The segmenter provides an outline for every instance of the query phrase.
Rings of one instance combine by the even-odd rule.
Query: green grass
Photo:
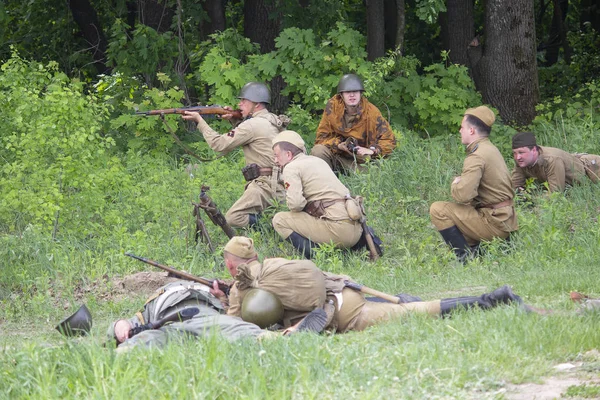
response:
[[[529,303],[558,310],[554,316],[527,315],[512,307],[460,313],[448,320],[415,316],[374,327],[364,332],[330,336],[301,335],[258,342],[227,343],[218,337],[170,344],[166,349],[118,354],[102,346],[108,322],[134,313],[144,300],[135,294],[114,302],[97,295],[111,291],[109,278],[152,268],[121,255],[127,250],[202,276],[226,277],[218,257],[190,240],[192,223],[190,202],[198,194],[188,189],[204,181],[212,186],[211,195],[224,211],[241,192],[241,181],[229,158],[201,166],[192,185],[178,182],[191,179],[175,163],[140,164],[129,171],[140,192],[122,189],[120,199],[112,201],[111,215],[123,214],[123,220],[115,225],[101,225],[95,235],[79,235],[66,227],[55,242],[44,228],[29,226],[20,232],[0,233],[0,398],[289,398],[367,398],[501,398],[506,383],[538,382],[553,373],[552,365],[584,359],[587,368],[597,368],[600,359],[589,352],[600,344],[599,314],[577,315],[567,295],[572,289],[600,296],[600,261],[599,187],[586,183],[563,194],[547,195],[533,191],[531,201],[518,204],[520,228],[509,244],[497,240],[485,245],[486,255],[465,265],[458,263],[428,220],[428,207],[435,200],[449,199],[449,183],[460,170],[464,153],[456,136],[425,141],[408,134],[390,159],[373,165],[363,174],[342,178],[354,193],[365,196],[370,223],[385,242],[385,256],[375,263],[368,262],[366,253],[352,254],[323,246],[314,261],[324,270],[347,274],[366,285],[390,293],[406,292],[428,299],[478,294],[508,283]],[[55,324],[76,309],[79,303],[87,303],[95,319],[91,338],[65,340],[54,329]],[[250,231],[262,256],[298,256],[288,243],[280,241],[265,219],[257,231]],[[567,396],[592,397],[597,385],[570,387]],[[214,244],[224,246],[227,238],[206,219]],[[600,155],[600,139],[595,136],[585,150]],[[511,137],[492,138],[506,149]],[[572,137],[591,136],[574,128],[568,132]],[[563,137],[562,125],[552,132]],[[550,138],[552,131],[546,126],[543,134]]]

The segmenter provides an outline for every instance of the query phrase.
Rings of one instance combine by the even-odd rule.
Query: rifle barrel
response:
[[[153,260],[148,259],[144,257],[137,256],[131,253],[127,252],[123,254],[125,255],[145,263],[156,267],[168,272],[172,274],[191,281],[197,282],[208,286],[212,288],[213,286],[214,279],[208,279],[196,276],[159,263]],[[227,296],[229,294],[230,287],[217,281],[220,290],[224,292]]]
[[[242,119],[242,115],[240,110],[228,110],[222,107],[212,106],[193,106],[191,107],[172,108],[164,109],[160,109],[145,111],[138,111],[134,114],[139,115],[151,116],[156,115],[179,114],[184,114],[185,111],[197,112],[202,115],[218,115],[233,114],[233,117],[237,119]]]

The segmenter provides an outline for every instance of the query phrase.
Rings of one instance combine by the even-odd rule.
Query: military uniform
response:
[[[249,214],[259,214],[275,201],[283,202],[285,195],[285,191],[279,179],[279,169],[274,163],[272,153],[272,140],[283,128],[283,122],[275,115],[264,109],[253,113],[252,117],[245,120],[238,125],[227,134],[222,135],[213,130],[204,120],[198,123],[198,128],[209,146],[216,152],[228,153],[234,149],[241,146],[244,154],[246,165],[257,164],[261,169],[261,176],[247,183],[243,194],[231,207],[225,215],[227,222],[234,227],[244,227],[249,225]]]
[[[587,154],[572,154],[557,148],[539,146],[539,155],[537,160],[534,165],[522,168],[517,165],[512,172],[512,182],[513,188],[524,187],[527,178],[535,178],[542,182],[548,182],[550,192],[559,191],[564,191],[565,187],[579,181],[587,174],[590,179],[596,183],[599,181],[600,169],[600,156]]]
[[[295,156],[284,168],[282,175],[286,192],[286,201],[290,212],[280,212],[275,215],[272,222],[274,228],[282,238],[287,239],[294,231],[315,243],[333,243],[339,247],[345,248],[354,246],[361,237],[362,229],[360,222],[351,219],[346,208],[346,200],[350,195],[349,190],[342,184],[329,167],[322,159],[301,153]],[[304,211],[306,207],[314,205],[316,201],[320,201],[323,207],[323,216],[316,217]]]
[[[339,149],[337,145],[349,139],[353,139],[358,146],[368,148],[374,151],[372,158],[380,156],[384,157],[390,154],[396,146],[395,136],[389,124],[378,109],[363,96],[353,112],[347,110],[341,95],[338,94],[328,101],[316,133],[315,145],[311,151],[311,155],[318,157],[326,161],[333,170],[351,170],[364,163],[366,158],[355,154],[351,155]]]
[[[508,169],[504,160],[498,149],[486,137],[475,140],[467,146],[467,156],[464,162],[460,182],[451,185],[451,195],[457,203],[447,202],[434,202],[430,208],[431,221],[439,231],[455,226],[461,231],[470,246],[474,245],[483,240],[490,240],[495,237],[507,238],[511,232],[518,229],[517,217],[512,202],[514,195]]]
[[[207,286],[189,281],[176,281],[164,286],[148,299],[142,311],[128,320],[133,328],[159,320],[169,314],[180,311],[186,308],[196,307],[201,311],[190,319],[185,321],[168,324],[158,329],[144,331],[122,343],[120,347],[126,348],[138,345],[155,346],[161,346],[167,343],[170,339],[188,335],[204,337],[214,334],[218,334],[231,341],[247,337],[259,337],[263,332],[259,327],[235,317],[224,315],[224,308],[220,301],[210,293]],[[109,328],[108,333],[109,337],[114,337],[114,322]]]

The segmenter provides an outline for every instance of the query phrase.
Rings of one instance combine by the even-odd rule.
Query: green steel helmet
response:
[[[249,82],[243,86],[238,97],[238,98],[242,99],[246,99],[251,101],[255,103],[265,103],[270,104],[271,100],[270,92],[268,87],[264,83],[256,82]]]
[[[361,79],[357,75],[353,74],[345,74],[340,80],[338,84],[337,91],[339,93],[353,91],[364,91],[364,87]]]
[[[280,299],[274,294],[266,290],[254,288],[249,291],[244,298],[241,309],[241,316],[244,321],[253,323],[264,329],[277,323],[282,320],[284,312],[284,308]]]
[[[76,336],[81,336],[89,333],[91,329],[92,325],[92,317],[90,312],[84,303],[74,314],[73,314],[59,323],[55,328],[62,334],[69,337]]]

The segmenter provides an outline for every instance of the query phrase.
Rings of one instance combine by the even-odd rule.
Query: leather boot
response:
[[[463,235],[461,231],[455,226],[451,227],[440,231],[439,232],[446,243],[451,246],[455,253],[459,261],[464,263],[469,255],[471,249]]]
[[[480,296],[471,296],[455,298],[442,299],[440,304],[441,308],[441,314],[446,315],[452,311],[459,308],[468,309],[472,308],[476,306],[484,310],[492,308],[502,304],[507,304],[516,303],[523,306],[523,300],[517,295],[513,293],[511,288],[507,285],[502,287],[493,291],[493,292],[484,294]],[[529,311],[526,306],[525,310]]]
[[[308,239],[301,235],[296,232],[292,232],[292,234],[287,238],[297,250],[303,254],[306,259],[311,259],[312,255],[312,248],[316,247],[316,245]]]
[[[254,227],[258,222],[260,215],[258,214],[250,214],[248,215],[249,219],[249,222],[248,227],[250,228],[254,228]]]

